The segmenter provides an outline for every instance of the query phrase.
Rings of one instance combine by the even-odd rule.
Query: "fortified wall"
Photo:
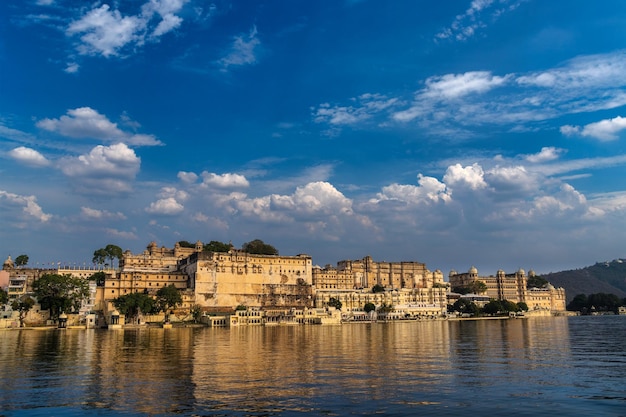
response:
[[[240,305],[267,309],[276,307],[301,308],[313,306],[312,272],[312,260],[310,256],[302,254],[294,256],[255,255],[236,250],[232,250],[227,253],[219,252],[198,252],[179,262],[179,270],[189,277],[190,286],[195,294],[195,303],[205,308],[234,307]]]

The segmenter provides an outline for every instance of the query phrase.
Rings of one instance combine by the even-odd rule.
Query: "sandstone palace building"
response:
[[[495,276],[479,276],[478,271],[475,267],[471,267],[467,273],[458,273],[454,270],[449,273],[449,281],[451,288],[463,287],[467,287],[476,282],[481,282],[485,284],[487,290],[484,295],[489,298],[500,300],[507,300],[515,302],[523,302],[527,304],[530,310],[564,311],[566,307],[566,297],[564,288],[556,288],[549,284],[542,288],[527,288],[528,277],[522,268],[513,273],[507,274],[502,270],[498,270]],[[530,270],[529,274],[530,278],[535,276],[534,271]]]
[[[311,257],[305,254],[290,256],[253,254],[232,248],[227,252],[205,251],[203,243],[199,241],[192,247],[183,247],[177,243],[172,248],[160,247],[152,241],[142,253],[124,252],[117,269],[105,269],[106,279],[97,286],[92,285],[90,298],[85,308],[107,315],[114,310],[112,301],[121,296],[138,292],[155,295],[160,288],[172,285],[181,291],[183,302],[181,310],[200,308],[207,314],[232,311],[238,307],[253,311],[310,311],[327,308],[331,304],[340,302],[343,319],[363,319],[365,305],[372,304],[378,308],[383,306],[387,318],[416,318],[445,316],[450,299],[450,288],[467,285],[476,281],[484,282],[487,289],[484,297],[527,303],[530,309],[552,311],[565,311],[565,291],[550,286],[540,289],[526,289],[527,279],[523,269],[509,275],[499,270],[495,276],[479,276],[476,268],[471,268],[468,273],[451,272],[447,283],[439,270],[431,271],[421,262],[380,262],[369,256],[356,260],[341,260],[334,266],[316,267]],[[4,264],[0,284],[3,278],[7,280],[9,296],[14,299],[27,292],[34,280],[43,273],[56,272],[88,279],[95,271],[87,268],[59,268],[55,271],[15,267],[9,258]],[[256,320],[254,313],[239,313],[239,321]],[[307,318],[310,312],[299,315]],[[380,291],[371,291],[377,286]]]

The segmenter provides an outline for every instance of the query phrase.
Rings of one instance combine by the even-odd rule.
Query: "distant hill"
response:
[[[564,287],[566,291],[567,302],[571,301],[577,294],[610,293],[617,295],[620,299],[626,297],[626,259],[619,259],[609,262],[599,262],[594,265],[579,269],[546,274],[540,275],[556,287]]]

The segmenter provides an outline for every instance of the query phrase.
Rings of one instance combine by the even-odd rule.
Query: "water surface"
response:
[[[391,415],[429,415],[436,416],[502,414],[510,416],[565,415],[626,416],[626,316],[464,321],[439,321],[310,326],[207,328],[100,330],[13,330],[0,332],[0,416],[72,416],[87,415],[110,416],[200,416]]]

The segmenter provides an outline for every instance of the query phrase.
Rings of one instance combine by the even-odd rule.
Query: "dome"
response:
[[[535,271],[532,268],[530,271],[529,269],[528,276],[531,277],[535,277],[536,275]]]
[[[520,268],[518,271],[518,274],[521,275],[525,275],[525,273],[524,269]]]
[[[4,261],[3,265],[3,269],[13,269],[14,267],[14,263],[10,255],[9,255],[7,259]]]
[[[472,266],[469,270],[469,274],[478,274],[478,271],[476,267],[474,266]]]
[[[455,270],[451,270],[449,274],[449,278],[451,276],[457,275],[457,271]]]

